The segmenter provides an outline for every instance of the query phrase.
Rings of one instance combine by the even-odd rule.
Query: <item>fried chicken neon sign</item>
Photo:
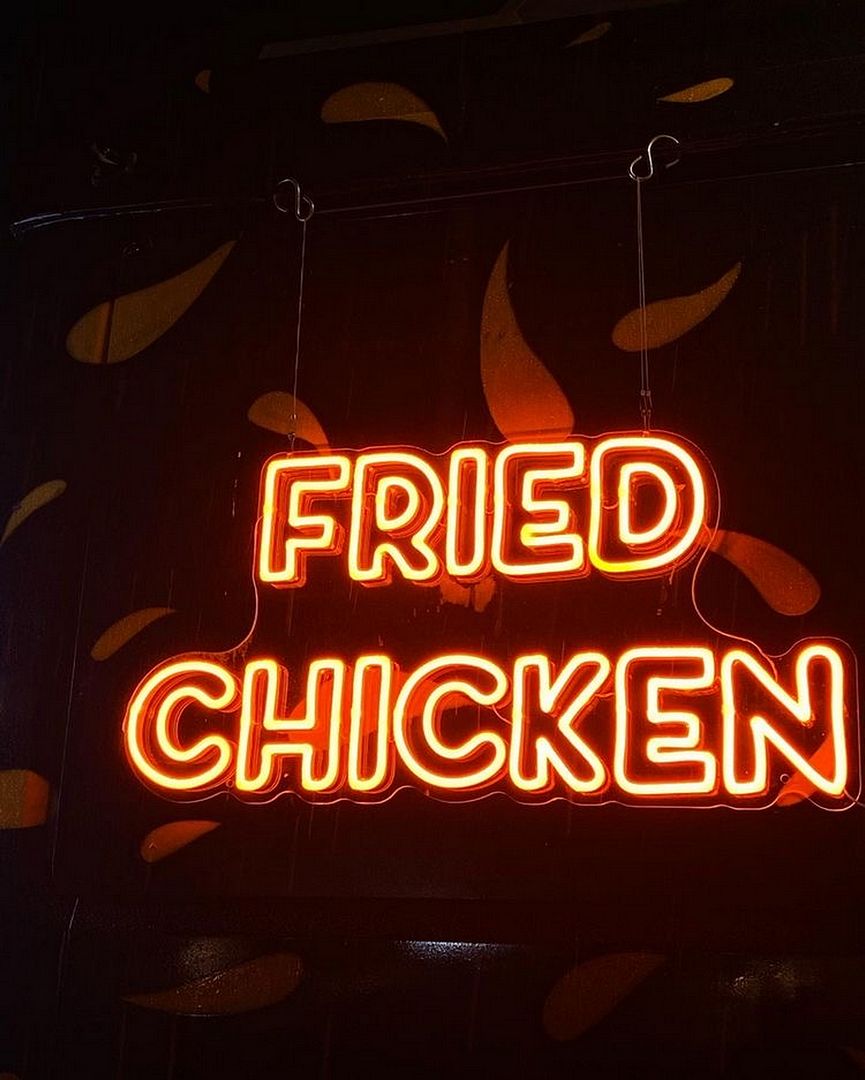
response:
[[[387,651],[356,656],[316,655],[302,672],[291,672],[273,655],[254,657],[237,669],[214,657],[178,656],[157,666],[137,688],[125,713],[124,734],[129,762],[144,783],[171,797],[229,791],[251,801],[290,791],[308,798],[381,801],[402,786],[414,786],[440,798],[473,798],[499,790],[527,803],[561,797],[587,802],[676,803],[761,807],[773,804],[786,777],[798,773],[813,788],[813,801],[837,808],[854,800],[859,781],[854,658],[840,641],[802,641],[776,662],[741,644],[716,650],[692,641],[638,643],[617,653],[587,645],[555,660],[540,650],[502,661],[475,652],[442,652],[405,672]],[[549,442],[458,445],[442,456],[402,447],[351,453],[286,453],[270,459],[263,469],[255,555],[256,580],[272,589],[302,589],[324,560],[339,560],[350,580],[366,588],[400,580],[428,587],[447,577],[470,584],[491,574],[515,582],[566,581],[597,573],[621,582],[668,575],[698,555],[711,535],[716,496],[712,471],[696,449],[671,435],[623,434]]]

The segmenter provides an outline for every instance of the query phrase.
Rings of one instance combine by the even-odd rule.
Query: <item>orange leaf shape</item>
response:
[[[778,806],[789,806],[809,798],[815,791],[814,785],[799,770],[783,786],[776,801]],[[835,743],[831,733],[809,760],[809,764],[816,770],[827,776],[832,772],[835,762]]]
[[[291,953],[273,953],[167,990],[127,996],[124,1000],[142,1007],[182,1015],[228,1015],[260,1009],[284,999],[298,986],[302,972],[302,963],[296,955]]]
[[[228,241],[194,266],[167,280],[101,303],[78,320],[70,330],[66,340],[67,351],[74,359],[87,363],[113,363],[127,360],[150,345],[170,329],[202,293],[225,261],[236,241]]]
[[[601,956],[575,966],[560,979],[551,990],[544,1005],[542,1017],[544,1029],[551,1038],[561,1041],[574,1039],[596,1024],[665,961],[661,955],[638,953],[620,953]]]
[[[162,825],[148,832],[141,842],[140,855],[145,862],[154,863],[171,855],[200,837],[219,827],[219,822],[207,820],[181,820]]]
[[[710,549],[727,560],[743,573],[773,610],[783,615],[796,616],[805,614],[815,606],[820,597],[820,587],[809,571],[790,555],[766,541],[728,530],[718,530],[710,544]]]
[[[413,123],[428,127],[447,141],[447,137],[436,115],[426,102],[402,85],[385,82],[361,82],[340,89],[327,98],[321,109],[322,120],[326,123],[360,122],[374,120],[394,120]]]
[[[679,338],[708,317],[724,300],[739,276],[742,264],[738,262],[716,282],[699,292],[690,295],[675,297],[650,303],[645,307],[648,348],[656,348]],[[624,351],[637,352],[641,346],[640,307],[621,318],[613,330],[612,339],[615,345]]]
[[[104,661],[110,657],[136,635],[153,622],[160,618],[173,613],[174,609],[163,607],[154,607],[139,610],[125,616],[113,624],[101,634],[91,649],[91,657],[97,661]]]
[[[309,408],[300,399],[295,400],[291,393],[280,391],[273,391],[260,396],[250,407],[247,414],[250,421],[263,428],[287,436],[291,435],[293,429],[296,437],[321,450],[327,450],[329,446],[327,437],[319,421]]]
[[[64,480],[54,480],[45,482],[33,489],[13,507],[0,540],[1,546],[33,512],[52,501],[64,492],[67,486]]]
[[[697,103],[712,99],[728,91],[734,84],[733,78],[725,77],[719,77],[696,84],[659,98],[660,102],[683,103]]]
[[[196,87],[205,93],[209,93],[210,87],[211,71],[208,69],[204,69],[197,74],[194,81]]]
[[[571,47],[586,44],[597,40],[604,36],[611,28],[611,23],[607,21],[597,24],[575,38],[565,47]]]
[[[507,242],[499,254],[489,280],[484,300],[481,328],[480,349],[481,378],[488,407],[498,430],[510,441],[531,438],[555,440],[565,438],[572,432],[574,421],[573,412],[559,385],[523,339],[510,302],[507,280],[508,248]]]
[[[32,827],[43,824],[47,818],[50,792],[50,786],[47,780],[38,774],[29,770],[19,769],[0,771],[0,829],[11,829]]]
[[[492,575],[490,575],[477,582],[472,589],[472,606],[476,612],[483,612],[492,600],[494,596],[496,588],[496,582]]]
[[[442,601],[448,603],[464,607],[468,607],[471,600],[471,589],[463,585],[456,580],[446,575],[441,579],[440,586],[440,592]]]

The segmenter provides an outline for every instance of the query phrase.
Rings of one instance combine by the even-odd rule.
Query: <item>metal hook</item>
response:
[[[652,149],[659,140],[669,140],[677,146],[680,146],[679,140],[672,135],[660,134],[652,138],[648,144],[646,150],[646,156],[648,160],[648,171],[644,176],[637,172],[635,168],[643,159],[643,155],[639,156],[632,161],[628,169],[629,175],[632,179],[639,182],[653,178],[655,164],[652,154]],[[668,163],[665,167],[670,167],[678,162],[678,157],[673,161]]]
[[[274,205],[279,212],[289,213],[290,209],[284,206],[280,200],[280,190],[285,185],[290,185],[294,190],[294,214],[297,220],[303,223],[308,222],[315,212],[315,206],[313,200],[301,190],[300,184],[295,178],[289,177],[281,180],[277,183],[272,197]]]

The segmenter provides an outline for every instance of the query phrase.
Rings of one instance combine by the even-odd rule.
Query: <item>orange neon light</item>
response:
[[[697,647],[654,647],[629,649],[620,657],[616,667],[616,720],[617,732],[614,771],[616,782],[622,790],[632,795],[648,794],[665,795],[711,794],[716,790],[717,762],[712,751],[698,748],[703,744],[703,728],[699,715],[690,711],[662,709],[660,696],[664,690],[697,691],[711,688],[715,680],[714,657],[708,649]],[[644,746],[646,760],[661,767],[683,764],[694,767],[700,775],[697,779],[634,780],[629,774],[628,759],[634,720],[633,697],[628,691],[627,683],[632,667],[648,660],[655,668],[678,667],[698,668],[695,675],[653,675],[647,682],[644,710],[647,722],[669,733],[646,738]],[[669,773],[669,769],[661,768],[660,774]],[[678,727],[680,734],[669,734]]]
[[[244,678],[237,756],[236,787],[239,792],[257,793],[271,791],[279,782],[281,773],[278,764],[283,759],[299,758],[299,784],[302,789],[311,793],[332,790],[337,784],[342,733],[342,703],[345,675],[345,663],[335,659],[315,660],[309,665],[306,692],[306,712],[301,718],[287,717],[287,671],[274,660],[262,659],[247,664]],[[251,765],[251,749],[257,732],[259,740],[255,755],[260,766],[253,772]],[[326,700],[324,710],[318,707],[322,697]],[[264,739],[261,734],[278,736]]]
[[[844,663],[835,646],[825,644],[810,644],[796,655],[794,674],[795,696],[791,695],[764,666],[759,659],[741,649],[729,650],[720,663],[724,733],[723,775],[725,788],[732,794],[742,796],[764,794],[768,789],[768,743],[819,791],[830,797],[841,797],[848,785],[848,749],[843,735],[845,727]],[[814,753],[801,753],[780,730],[762,715],[742,708],[741,695],[737,693],[736,670],[744,670],[755,680],[794,722],[793,729],[813,728],[819,719],[812,693],[812,669],[821,664],[826,664],[828,679],[824,694],[828,708],[828,724],[824,717],[825,733],[834,749],[834,770],[831,776],[824,776],[809,760]],[[741,780],[738,749],[743,718],[749,732],[755,767],[750,777]]]
[[[429,541],[432,533],[438,528],[445,502],[443,485],[433,467],[417,454],[393,450],[362,454],[355,460],[348,553],[349,576],[354,580],[370,584],[390,582],[393,567],[407,580],[417,582],[431,581],[441,576],[440,562]],[[405,468],[412,476],[376,474],[377,469]],[[393,491],[403,492],[406,506],[394,510]],[[374,541],[373,532],[392,536],[391,540]],[[417,486],[418,477],[424,483],[423,491]],[[413,552],[406,550],[404,539]]]
[[[449,654],[430,661],[420,667],[407,678],[398,696],[393,713],[394,740],[402,762],[409,772],[423,784],[435,788],[470,791],[494,780],[501,772],[507,756],[506,744],[502,735],[488,729],[481,730],[460,744],[450,745],[443,741],[439,732],[439,714],[445,699],[461,698],[482,706],[494,706],[503,702],[508,689],[508,678],[498,665],[484,658],[463,654]],[[466,676],[441,678],[448,668],[463,669],[488,677],[492,685],[486,690]],[[426,753],[436,763],[467,763],[467,769],[449,774],[431,767],[423,760]],[[409,736],[409,722],[419,709],[421,720],[420,728],[413,741]]]
[[[390,658],[382,655],[361,656],[353,667],[353,675],[347,769],[347,782],[350,790],[359,793],[380,791],[390,786],[394,770],[392,726],[390,710],[393,694],[395,666]]]
[[[347,489],[351,472],[351,462],[343,455],[306,456],[273,458],[266,464],[263,476],[261,518],[257,570],[260,580],[276,586],[303,585],[306,579],[306,560],[311,552],[334,553],[341,549],[341,529],[331,514],[304,512],[307,501],[316,496],[340,494]],[[276,558],[279,542],[275,531],[281,513],[293,535],[284,540],[280,559]],[[318,474],[318,479],[304,478],[307,473]]]
[[[619,537],[626,545],[646,545],[660,540],[668,533],[674,522],[677,498],[675,485],[669,473],[658,464],[647,461],[626,464],[621,468],[618,490]],[[652,476],[661,486],[664,496],[664,508],[654,525],[639,531],[633,527],[632,520],[631,494],[634,476]]]
[[[168,794],[205,793],[229,787],[239,798],[292,792],[307,797],[380,799],[405,784],[454,798],[503,791],[523,800],[554,797],[711,805],[769,805],[783,784],[783,769],[800,771],[822,799],[849,802],[858,782],[852,660],[840,644],[804,641],[782,660],[783,674],[776,677],[763,657],[736,646],[716,657],[708,648],[692,645],[634,647],[614,657],[597,650],[575,653],[556,666],[542,653],[523,654],[504,666],[486,657],[458,652],[434,657],[398,678],[396,662],[386,654],[361,655],[352,663],[326,656],[309,662],[305,680],[305,707],[288,716],[288,672],[273,658],[250,659],[237,674],[213,661],[193,659],[166,662],[147,677],[132,697],[125,724],[126,747],[132,769],[149,785]],[[811,761],[828,742],[834,766],[826,776]]]
[[[451,578],[471,578],[481,574],[486,569],[488,503],[487,494],[489,466],[489,458],[485,449],[476,446],[456,448],[450,456],[448,478],[447,517],[445,558],[446,572]],[[462,501],[466,474],[473,477],[474,495],[472,500]],[[463,558],[465,548],[469,553]]]
[[[704,477],[693,455],[678,443],[668,438],[646,435],[627,435],[602,439],[595,447],[590,463],[592,500],[588,547],[591,564],[607,574],[639,575],[662,571],[684,558],[692,551],[707,518],[707,495]],[[628,495],[633,477],[639,473],[661,479],[665,505],[660,520],[666,527],[651,529],[641,534],[631,529]],[[609,513],[603,497],[608,456],[625,452],[631,459],[623,463],[623,474],[618,485],[618,521],[623,534],[619,537],[627,548],[630,543],[646,550],[626,553],[617,558],[604,553],[608,540],[603,524]],[[680,488],[689,491],[692,503],[689,513],[679,493]],[[681,477],[679,485],[669,470],[672,465]],[[656,454],[665,464],[651,459]]]
[[[138,688],[130,703],[124,726],[126,750],[133,767],[148,783],[171,792],[203,791],[222,782],[228,774],[233,758],[232,744],[224,736],[213,734],[200,738],[185,749],[177,743],[180,716],[192,701],[209,711],[233,711],[239,697],[236,677],[219,664],[201,659],[172,661],[155,670]],[[200,763],[198,770],[183,767]],[[216,692],[209,690],[207,684],[216,684]]]
[[[552,678],[550,661],[546,656],[539,654],[518,657],[514,665],[512,720],[512,734],[510,746],[510,778],[515,787],[522,792],[550,791],[554,785],[554,773],[573,791],[579,793],[599,793],[607,786],[607,771],[599,756],[576,731],[576,725],[608,680],[611,669],[610,660],[603,653],[587,652],[570,657],[556,678]],[[538,682],[537,698],[539,711],[550,717],[556,717],[556,734],[565,741],[559,750],[549,735],[541,734],[532,739],[527,736],[530,726],[527,704],[527,677],[531,671]],[[568,702],[566,692],[575,678],[584,669],[589,669],[591,674],[576,696]],[[568,760],[568,751],[591,770],[588,778],[581,778]],[[534,766],[531,772],[524,770],[523,761],[527,743],[533,744]]]
[[[585,469],[585,448],[579,441],[557,443],[513,444],[500,451],[495,462],[493,533],[491,555],[492,566],[502,575],[514,577],[574,576],[586,571],[585,544],[574,526],[572,510],[568,502],[560,498],[539,498],[536,493],[541,484],[550,487],[571,484],[583,476]],[[526,469],[521,476],[520,491],[517,507],[535,519],[519,527],[519,545],[527,553],[521,561],[509,560],[506,554],[506,535],[512,528],[514,501],[508,497],[508,475],[521,465],[539,460],[539,467]],[[541,551],[554,548],[565,549],[557,557],[539,558]],[[557,460],[566,459],[564,464],[552,465]]]
[[[478,580],[493,571],[508,579],[537,581],[581,577],[594,569],[610,576],[631,577],[667,573],[694,553],[711,505],[707,471],[690,448],[668,436],[628,434],[593,439],[573,438],[555,443],[461,444],[442,456],[404,448],[386,448],[358,453],[290,453],[269,460],[263,472],[256,569],[260,581],[275,586],[303,586],[311,557],[343,557],[349,579],[369,586],[387,584],[396,577],[419,584],[436,584],[445,574],[456,580]],[[635,493],[649,486],[660,497],[655,521],[635,523]]]

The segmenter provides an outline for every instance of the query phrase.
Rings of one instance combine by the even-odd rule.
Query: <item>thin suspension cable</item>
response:
[[[647,325],[644,242],[641,188],[643,178],[636,177],[636,223],[638,274],[638,299],[640,319],[640,412],[644,433],[651,429],[652,410],[653,406],[651,393],[648,351],[648,332]]]
[[[293,450],[297,434],[297,395],[299,372],[305,275],[307,224],[315,212],[315,205],[312,199],[302,191],[300,183],[294,177],[286,177],[277,183],[272,196],[273,204],[280,213],[292,213],[301,226],[301,241],[299,259],[294,368],[292,387],[292,399],[291,424],[289,434],[291,451]],[[286,188],[292,188],[294,197],[293,206],[284,204],[282,197]]]
[[[297,396],[299,373],[305,273],[307,226],[307,219],[301,219],[301,238],[299,266],[298,297],[296,319],[296,332],[294,366],[292,390],[292,407],[290,437],[290,449],[294,449],[297,425]]]
[[[647,145],[645,155],[646,171],[638,171],[637,166],[645,160],[643,154],[630,163],[628,174],[636,185],[636,221],[638,300],[640,339],[639,347],[640,357],[640,412],[644,434],[651,428],[653,406],[651,390],[648,351],[648,336],[645,261],[641,183],[654,177],[655,165],[653,157],[653,148],[659,142],[665,140],[679,146],[679,140],[674,136],[661,134],[653,137]]]
[[[301,240],[299,258],[294,367],[292,383],[292,408],[289,435],[289,449],[293,452],[297,435],[297,411],[298,399],[297,395],[299,375],[306,258],[307,224],[315,212],[314,200],[302,191],[300,183],[294,177],[287,177],[278,182],[272,196],[273,204],[280,213],[293,212],[295,219],[301,224]],[[289,606],[287,632],[291,636],[293,623],[295,595],[292,591]],[[287,186],[294,190],[293,207],[284,205],[281,196]]]

